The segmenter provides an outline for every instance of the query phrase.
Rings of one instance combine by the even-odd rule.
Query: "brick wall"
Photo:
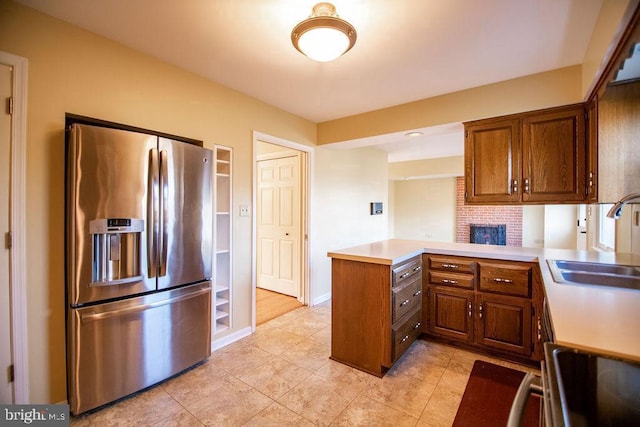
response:
[[[522,246],[522,206],[469,206],[464,204],[464,177],[458,177],[456,183],[456,242],[461,243],[470,243],[470,224],[506,224],[506,242],[507,246]]]

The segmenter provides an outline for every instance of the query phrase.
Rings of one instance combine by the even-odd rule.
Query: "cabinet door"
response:
[[[597,97],[591,101],[588,107],[588,122],[587,126],[588,130],[587,139],[587,163],[586,167],[587,203],[598,203],[598,178],[597,174],[598,170],[598,108]]]
[[[523,164],[522,201],[527,202],[580,202],[586,199],[585,169],[586,153],[585,122],[585,110],[581,106],[528,116],[522,119],[522,142]]]
[[[429,316],[428,331],[433,334],[448,338],[469,342],[473,339],[472,317],[473,303],[473,292],[453,289],[443,289],[439,287],[429,287],[428,291],[429,307]]]
[[[532,339],[531,304],[530,300],[512,297],[479,294],[478,298],[476,342],[484,346],[529,356],[532,350]]]
[[[507,119],[488,123],[468,124],[465,131],[465,201],[469,203],[514,203],[519,201],[519,176],[521,168],[519,120],[515,119]]]

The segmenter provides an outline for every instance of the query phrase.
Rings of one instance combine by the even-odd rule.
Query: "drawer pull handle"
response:
[[[415,298],[415,296],[419,296],[421,294],[421,290],[416,291],[413,295]]]
[[[407,272],[401,275],[400,276],[401,279],[408,277],[411,273],[409,272]]]
[[[498,278],[494,278],[493,281],[497,283],[504,283],[508,284],[513,283],[513,280],[507,279]]]
[[[459,266],[455,264],[451,264],[443,263],[442,266],[443,268],[458,269],[459,267]]]
[[[403,301],[400,305],[400,307],[401,307],[409,303],[411,301],[407,299]]]
[[[468,304],[468,317],[471,318],[472,316],[472,304],[470,301]]]
[[[419,328],[421,326],[421,322],[417,322],[414,326],[413,328],[414,330]]]
[[[442,283],[447,284],[458,284],[458,281],[454,280],[447,279],[443,279],[442,282]]]
[[[416,272],[420,271],[422,268],[421,266],[418,266],[414,268],[413,271]]]
[[[400,342],[401,344],[408,340],[409,339],[409,335],[405,335],[401,340]]]

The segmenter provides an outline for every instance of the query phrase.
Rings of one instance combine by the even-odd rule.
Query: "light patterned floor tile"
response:
[[[418,426],[443,427],[451,426],[455,417],[459,405],[462,398],[462,394],[456,390],[447,387],[443,385],[438,385],[434,391],[418,422]]]
[[[312,427],[314,424],[299,415],[276,402],[275,402],[263,410],[243,425],[246,427]]]
[[[281,354],[280,357],[308,370],[315,371],[327,363],[330,353],[330,347],[311,340],[304,340],[291,348],[291,349]]]
[[[316,375],[312,375],[282,397],[278,399],[279,403],[310,421],[318,425],[325,426],[330,424],[347,406],[351,400],[345,397],[340,393],[339,386],[332,382]]]
[[[336,427],[359,426],[394,427],[412,427],[416,425],[417,419],[393,408],[363,396],[360,396],[352,402],[348,406],[331,425]]]
[[[387,374],[385,377],[371,380],[365,393],[367,397],[392,407],[416,418],[420,416],[436,386],[409,376],[399,375],[396,376]]]
[[[249,371],[240,377],[241,380],[271,398],[276,399],[290,390],[297,385],[311,374],[311,372],[299,367],[292,363],[280,358],[275,358],[261,366]]]

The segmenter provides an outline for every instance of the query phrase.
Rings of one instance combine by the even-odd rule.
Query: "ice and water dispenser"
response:
[[[92,281],[91,286],[103,286],[123,284],[142,280],[141,265],[141,245],[144,228],[144,220],[134,218],[109,218],[107,219],[98,219],[90,221],[90,232],[92,239]]]

